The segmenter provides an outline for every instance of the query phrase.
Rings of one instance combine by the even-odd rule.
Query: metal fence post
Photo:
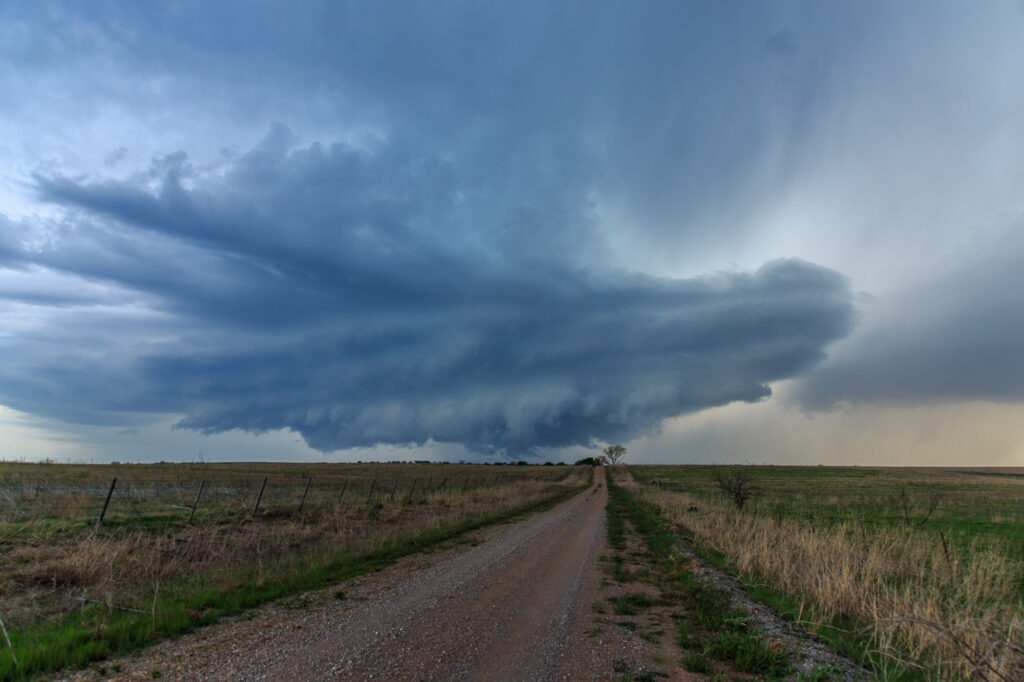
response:
[[[267,484],[268,477],[265,476],[262,483],[256,502],[253,509],[252,516],[255,517],[257,513],[263,494]]]
[[[118,479],[115,476],[112,480],[100,514],[96,524],[96,528],[99,528],[104,518]]]

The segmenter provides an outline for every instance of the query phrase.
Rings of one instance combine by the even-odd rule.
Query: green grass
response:
[[[103,605],[90,605],[69,615],[58,624],[46,623],[31,629],[9,632],[20,665],[15,666],[6,651],[0,651],[0,681],[28,679],[67,668],[80,668],[99,660],[136,651],[162,638],[176,636],[220,619],[296,593],[328,587],[360,575],[386,567],[404,556],[436,547],[465,533],[528,513],[548,508],[586,489],[581,487],[562,492],[546,499],[452,525],[397,539],[374,551],[358,554],[342,554],[329,560],[311,558],[297,561],[286,571],[263,581],[226,592],[196,588],[196,579],[179,581],[162,587],[149,612],[143,614],[106,609]]]
[[[1024,472],[974,469],[759,466],[743,466],[761,491],[744,510],[764,516],[792,519],[819,526],[832,526],[851,523],[869,533],[876,529],[906,526],[906,521],[899,498],[905,491],[908,500],[911,527],[936,535],[942,530],[952,544],[966,549],[979,538],[1019,559],[1024,559]],[[724,469],[719,466],[688,465],[684,466],[630,466],[630,472],[642,483],[659,481],[673,489],[687,492],[697,497],[720,502],[726,500],[715,484],[715,475]],[[941,499],[935,511],[925,520],[932,495],[940,495]]]
[[[727,629],[719,632],[710,640],[707,651],[710,656],[722,660],[730,661],[741,671],[760,674],[772,678],[780,678],[791,672],[788,653],[784,650],[770,647],[759,637],[744,631]]]

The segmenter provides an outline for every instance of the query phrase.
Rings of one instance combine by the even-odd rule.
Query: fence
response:
[[[102,467],[96,467],[84,481],[58,475],[47,477],[8,476],[0,481],[0,521],[15,522],[34,520],[72,520],[114,525],[128,521],[177,522],[183,520],[193,523],[211,516],[276,516],[305,513],[332,505],[376,504],[386,502],[419,503],[436,494],[460,495],[524,480],[561,481],[575,469],[570,467],[549,468],[533,467],[528,472],[519,467],[503,467],[505,471],[492,473],[480,467],[454,467],[450,473],[439,467],[417,476],[412,467],[381,467],[356,475],[312,474],[225,473],[198,467],[189,471],[187,476],[152,476],[132,472],[133,467],[122,467],[109,478],[101,477]]]

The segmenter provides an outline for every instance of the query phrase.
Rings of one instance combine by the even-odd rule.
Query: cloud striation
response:
[[[34,178],[40,199],[58,209],[48,221],[6,222],[0,254],[6,273],[30,272],[80,283],[75,289],[55,285],[53,299],[32,302],[31,315],[12,287],[0,296],[19,332],[0,338],[0,404],[72,422],[127,425],[155,414],[182,413],[181,427],[206,432],[292,429],[321,451],[379,444],[459,443],[477,452],[524,453],[537,446],[589,445],[597,440],[620,441],[653,431],[667,417],[735,401],[756,401],[770,394],[769,382],[797,376],[823,359],[825,346],[851,330],[853,310],[847,279],[833,271],[796,259],[770,262],[752,273],[721,273],[694,279],[669,279],[567,264],[571,259],[488,248],[487,242],[448,241],[440,226],[462,220],[472,178],[458,176],[460,166],[392,138],[367,149],[345,143],[298,145],[287,128],[278,125],[254,148],[213,168],[194,169],[183,152],[154,159],[148,171],[125,179],[82,179],[42,173]],[[573,224],[585,223],[586,203],[580,198],[560,214]]]

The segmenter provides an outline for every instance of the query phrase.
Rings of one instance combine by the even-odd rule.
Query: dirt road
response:
[[[570,680],[609,679],[614,667],[643,666],[642,644],[620,628],[594,628],[591,603],[600,596],[598,558],[605,548],[604,511],[607,495],[602,468],[596,468],[595,486],[565,503],[516,524],[487,532],[480,545],[446,553],[437,559],[419,557],[420,566],[400,565],[348,587],[345,600],[333,599],[333,591],[320,594],[319,603],[299,609],[278,605],[262,609],[249,619],[212,626],[119,663],[118,679],[144,678],[224,680],[326,680],[349,679],[413,680]]]

